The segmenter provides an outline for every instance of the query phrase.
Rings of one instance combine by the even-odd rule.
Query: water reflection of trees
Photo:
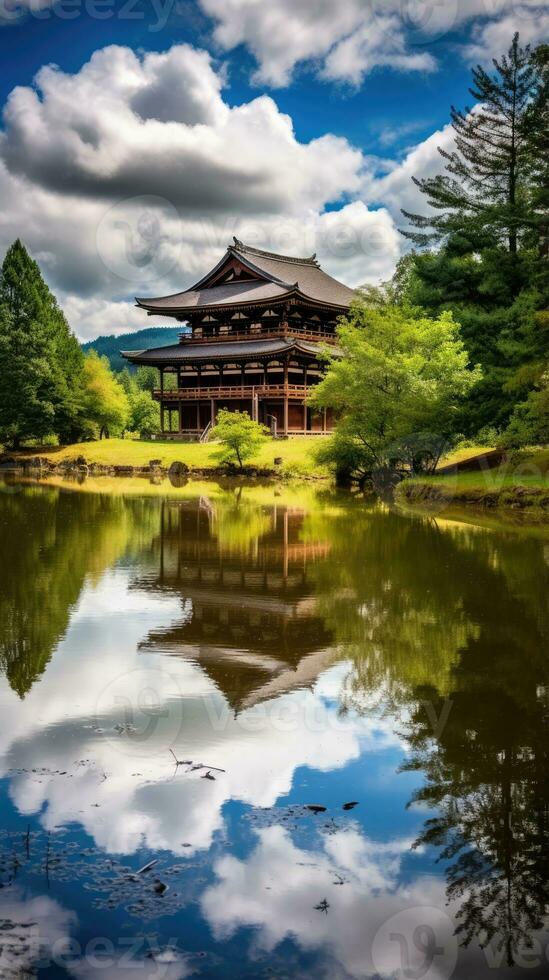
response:
[[[452,668],[458,662],[460,649],[478,632],[477,620],[467,610],[463,593],[455,581],[471,578],[477,570],[474,547],[457,550],[450,535],[440,531],[434,522],[408,519],[391,512],[357,506],[309,514],[304,529],[305,535],[326,535],[330,545],[329,559],[314,568],[318,607],[333,632],[341,654],[353,659],[353,671],[349,679],[349,699],[358,706],[364,691],[383,690],[392,700],[416,685],[432,681],[441,693],[448,689]]]
[[[474,940],[491,946],[494,955],[512,965],[518,950],[528,946],[535,931],[543,927],[549,902],[549,663],[546,649],[549,623],[549,571],[543,539],[504,531],[492,532],[445,522],[411,521],[389,512],[379,515],[342,513],[332,524],[330,562],[315,569],[321,607],[341,648],[353,661],[351,690],[353,704],[360,707],[360,697],[381,686],[394,704],[404,707],[402,726],[412,750],[406,769],[424,773],[426,782],[410,802],[434,809],[417,843],[436,847],[446,868],[448,898],[458,904],[458,933],[465,946]]]
[[[120,559],[137,556],[133,587],[177,594],[191,602],[193,616],[146,637],[143,647],[182,656],[189,649],[236,707],[313,680],[319,671],[338,654],[352,661],[345,701],[359,709],[370,694],[381,689],[392,705],[404,708],[401,725],[411,747],[408,768],[425,774],[425,783],[411,802],[433,809],[418,842],[436,847],[446,869],[448,897],[460,905],[460,937],[465,944],[475,939],[498,946],[507,962],[542,924],[549,901],[549,669],[547,642],[549,623],[547,550],[542,537],[406,517],[331,497],[302,506],[255,500],[245,494],[182,502],[28,488],[1,498],[3,562],[0,574],[0,667],[21,697],[28,691],[67,629],[71,614],[85,581],[94,582]]]
[[[103,495],[91,495],[60,491],[56,489],[26,487],[18,492],[2,494],[0,513],[2,532],[2,564],[0,570],[0,670],[4,672],[13,690],[22,698],[44,670],[54,650],[65,634],[71,615],[85,582],[96,583],[103,573],[119,559],[142,549],[151,538],[158,523],[158,505],[151,506],[150,502]]]

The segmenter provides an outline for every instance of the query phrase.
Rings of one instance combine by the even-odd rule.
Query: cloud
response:
[[[17,87],[7,100],[0,142],[0,246],[7,247],[17,236],[23,239],[66,308],[70,324],[82,339],[144,326],[148,322],[133,308],[132,296],[166,294],[187,287],[217,261],[233,235],[261,246],[300,255],[316,252],[327,270],[352,286],[390,276],[401,247],[393,220],[386,209],[372,210],[357,200],[369,161],[345,139],[327,133],[307,143],[297,140],[290,117],[279,110],[273,99],[263,96],[233,108],[222,99],[223,71],[217,69],[208,53],[179,44],[163,54],[138,55],[126,48],[113,46],[100,50],[73,76],[50,66],[38,72],[35,87]]]
[[[506,48],[515,29],[531,35],[545,5],[536,0],[437,0],[425,3],[403,3],[399,0],[340,0],[335,10],[331,0],[272,0],[268,3],[258,3],[251,0],[200,0],[202,8],[215,21],[214,38],[222,50],[232,50],[242,43],[251,51],[258,65],[253,80],[276,87],[288,85],[297,66],[308,65],[322,78],[359,85],[370,72],[380,67],[403,71],[434,71],[438,64],[427,46],[448,36],[467,22],[475,20],[479,38],[478,47],[484,56],[491,53],[489,44],[483,45],[482,35],[485,28],[489,32],[496,17],[507,32],[498,53]]]
[[[58,293],[58,299],[69,323],[78,327],[80,339],[84,341],[106,334],[121,335],[142,329],[149,326],[173,326],[173,322],[161,317],[150,317],[144,322],[143,313],[132,301],[112,301],[98,297],[82,297],[75,294]]]
[[[447,151],[454,146],[454,132],[450,123],[442,129],[434,132],[426,139],[411,148],[400,163],[384,162],[386,172],[381,174],[366,174],[364,178],[363,194],[368,200],[383,202],[395,225],[402,227],[406,225],[406,221],[401,212],[402,207],[409,212],[425,213],[429,211],[425,197],[414,183],[411,177],[420,176],[424,177],[433,176],[444,171],[444,162],[439,152],[439,147]]]
[[[381,65],[399,70],[432,70],[436,64],[430,54],[411,51],[407,47],[403,22],[397,15],[398,3],[392,2],[385,6],[379,2],[364,3],[359,0],[340,0],[335,12],[332,0],[309,0],[305,3],[296,3],[291,0],[274,0],[270,4],[254,3],[249,0],[201,0],[201,6],[216,22],[214,38],[223,49],[229,50],[244,43],[254,55],[258,63],[254,81],[278,87],[289,84],[296,64],[313,62],[324,77],[356,84],[373,68]]]
[[[517,30],[520,34],[521,44],[537,44],[549,37],[549,11],[546,3],[514,3],[512,10],[497,19],[474,24],[470,43],[465,46],[463,53],[470,63],[485,62],[492,57],[499,58],[508,50],[512,37]]]
[[[36,75],[36,88],[16,87],[8,98],[4,112],[5,131],[0,144],[0,153],[8,170],[56,193],[108,200],[125,199],[144,194],[157,195],[188,214],[291,213],[302,208],[317,208],[357,189],[362,154],[342,138],[327,134],[304,144],[296,139],[290,117],[280,112],[274,101],[266,95],[230,109],[221,98],[219,76],[214,73],[209,56],[186,45],[177,45],[164,54],[147,54],[140,58],[128,48],[113,46],[97,51],[75,76],[48,65]]]
[[[399,20],[397,16],[377,17],[373,25],[366,23],[348,36],[340,40],[326,55],[321,76],[327,79],[348,81],[358,86],[365,75],[377,67],[386,67],[401,71],[419,71],[430,72],[435,71],[437,66],[434,57],[427,51],[410,52],[407,48],[404,32],[399,28]]]

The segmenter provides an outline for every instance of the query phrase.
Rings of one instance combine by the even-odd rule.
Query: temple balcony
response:
[[[278,323],[280,324],[259,325],[251,324],[244,330],[241,325],[237,330],[216,328],[215,333],[210,327],[206,333],[206,328],[196,328],[194,333],[185,332],[180,335],[180,344],[201,344],[216,343],[223,340],[232,341],[244,341],[254,339],[275,339],[292,337],[314,343],[322,342],[327,343],[335,343],[337,339],[335,332],[327,329],[296,325],[295,323]],[[196,330],[203,331],[197,334]]]
[[[165,403],[186,400],[231,399],[242,400],[256,397],[281,398],[289,398],[304,401],[315,385],[277,384],[260,384],[258,385],[240,385],[208,387],[182,388],[162,391],[157,389],[152,393],[156,399]]]

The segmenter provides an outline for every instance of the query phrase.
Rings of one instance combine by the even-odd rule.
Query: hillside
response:
[[[139,331],[118,335],[110,335],[100,336],[92,341],[82,344],[82,349],[86,352],[91,349],[95,349],[101,356],[107,356],[114,371],[120,371],[125,367],[135,370],[131,365],[120,356],[120,350],[137,350],[177,343],[182,329],[181,324],[174,327],[155,327],[145,328]]]

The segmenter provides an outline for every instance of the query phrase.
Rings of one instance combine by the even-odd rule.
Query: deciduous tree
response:
[[[310,398],[310,403],[317,408],[333,407],[338,416],[337,433],[333,445],[336,450],[346,443],[349,457],[353,450],[359,454],[362,470],[379,471],[396,467],[412,472],[432,468],[455,431],[457,411],[460,401],[480,377],[479,368],[470,368],[468,356],[451,313],[444,313],[434,320],[423,317],[415,310],[394,306],[373,309],[361,299],[354,304],[349,317],[338,329],[339,352],[327,351],[328,371]]]
[[[101,357],[92,349],[85,357],[84,368],[85,385],[84,398],[84,406],[88,435],[101,438],[123,432],[127,425],[130,411],[129,401],[123,386],[116,378],[110,368],[109,362],[106,357]]]
[[[254,455],[268,436],[268,428],[252,420],[247,412],[231,411],[223,409],[218,412],[216,423],[211,432],[211,438],[219,441],[223,444],[219,456],[222,462],[236,464],[241,470],[245,462]]]

